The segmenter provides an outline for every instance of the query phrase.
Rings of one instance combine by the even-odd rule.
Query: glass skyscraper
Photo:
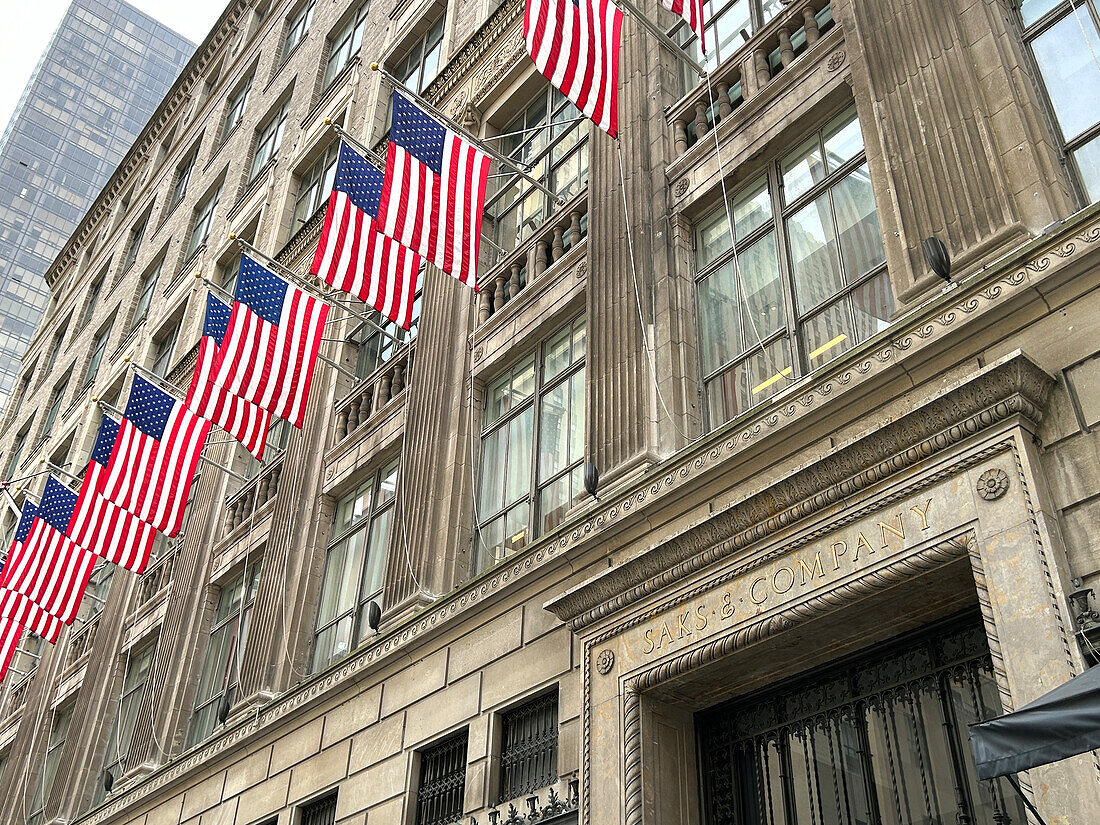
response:
[[[43,276],[194,51],[195,45],[134,7],[119,0],[74,0],[42,55],[0,140],[0,409],[7,401],[23,354],[50,296]]]

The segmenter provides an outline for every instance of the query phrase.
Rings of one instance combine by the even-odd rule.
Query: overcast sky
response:
[[[0,0],[0,80],[0,134],[10,118],[34,67],[69,5],[71,0]],[[127,0],[132,4],[197,44],[203,40],[227,4],[228,0]]]

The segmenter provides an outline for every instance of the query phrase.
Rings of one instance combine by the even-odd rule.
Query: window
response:
[[[334,181],[339,146],[339,142],[334,142],[326,150],[321,157],[300,176],[294,211],[294,221],[291,232],[298,231],[322,205],[326,203]]]
[[[107,274],[107,268],[106,266],[93,281],[89,288],[83,311],[78,324],[78,328],[82,329],[92,318],[105,282]]]
[[[419,290],[414,298],[410,328],[406,330],[375,311],[371,309],[368,316],[392,338],[385,335],[374,326],[365,323],[356,328],[349,336],[349,340],[356,348],[355,374],[361,380],[367,379],[381,366],[389,361],[401,346],[397,341],[404,342],[411,341],[417,334],[422,295]]]
[[[1083,94],[1082,90],[1100,88],[1100,66],[1097,61],[1100,50],[1100,2],[1094,0],[1020,0],[1019,11],[1024,28],[1024,36],[1036,61],[1067,156],[1090,202],[1100,200],[1100,98],[1093,94]]]
[[[254,179],[277,153],[281,142],[290,103],[288,98],[268,120],[259,131],[250,175],[250,179]]]
[[[234,702],[239,685],[237,664],[247,640],[250,614],[258,585],[260,564],[255,562],[245,574],[240,574],[221,588],[197,690],[195,711],[188,739],[188,747],[203,740],[210,735],[218,724],[218,709],[223,696],[229,696],[230,706]],[[247,595],[244,597],[246,577],[248,582]]]
[[[588,174],[588,125],[585,121],[571,122],[581,114],[560,92],[547,86],[521,114],[504,129],[504,133],[525,132],[502,140],[499,145],[507,156],[531,165],[531,175],[562,197],[566,197],[579,191],[586,185]],[[499,184],[487,200],[482,231],[498,246],[509,251],[540,226],[552,213],[556,206],[553,200],[516,173],[506,170],[506,176],[498,179]],[[577,241],[566,233],[567,248]],[[560,124],[545,128],[537,128],[548,124]]]
[[[708,422],[712,429],[775,394],[794,380],[885,329],[895,308],[860,130],[854,108],[837,117],[729,199],[738,253],[735,260],[724,207],[699,221],[696,236],[697,290],[700,348]]]
[[[444,18],[442,15],[432,26],[426,35],[417,41],[403,59],[396,62],[390,70],[395,77],[415,92],[422,92],[438,73],[443,47]]]
[[[131,231],[126,255],[121,268],[121,272],[125,273],[136,261],[144,235],[148,224],[149,216],[148,214],[136,224]]]
[[[301,807],[301,825],[334,825],[338,796],[335,792]]]
[[[314,9],[315,0],[307,0],[307,2],[298,9],[289,23],[282,51],[282,60],[285,61],[293,50],[304,37],[310,26]]]
[[[142,275],[137,302],[135,306],[129,327],[131,330],[137,327],[147,317],[163,263],[163,258]]]
[[[558,696],[556,692],[538,697],[502,715],[501,750],[501,781],[500,802],[506,802],[549,786],[557,781],[558,721]]]
[[[11,448],[11,453],[5,476],[7,480],[14,478],[19,467],[23,451],[26,445],[30,431],[31,422],[29,420],[21,431],[16,435]]]
[[[154,654],[155,644],[149,644],[139,652],[129,655],[117,714],[110,735],[107,740],[103,773],[110,772],[116,780],[125,774],[128,768],[134,766],[126,764],[136,723],[145,694],[146,685]],[[96,782],[96,804],[102,801],[106,793],[102,782]]]
[[[171,322],[162,329],[154,342],[153,359],[151,369],[153,373],[162,378],[166,377],[170,369],[173,351],[182,323],[182,317],[174,322]]]
[[[329,40],[330,48],[324,76],[323,88],[327,90],[337,78],[350,61],[360,50],[365,22],[370,3],[363,3],[356,11],[353,16],[332,35]]]
[[[28,825],[40,825],[44,820],[43,808],[51,790],[72,720],[73,706],[71,705],[64,710],[55,712],[54,720],[50,731],[44,763],[32,804],[32,812],[27,821]]]
[[[253,75],[249,75],[236,91],[230,99],[219,143],[224,143],[229,135],[242,119],[244,114],[253,81]]]
[[[93,382],[97,374],[103,358],[114,321],[113,316],[97,333],[92,343],[92,352],[86,367],[83,379],[80,386],[85,388]]]
[[[43,369],[40,374],[40,381],[44,380],[50,373],[55,364],[67,331],[71,322],[72,316],[70,312],[63,321],[59,324],[51,342],[51,345],[46,357],[46,362]]]
[[[173,194],[170,202],[170,206],[174,206],[182,200],[186,193],[190,179],[197,157],[199,147],[196,143],[196,145],[181,162],[177,168],[176,173],[175,185],[173,190]]]
[[[116,566],[105,559],[99,559],[95,564],[77,613],[78,619],[82,622],[87,622],[101,612],[103,608],[108,595]]]
[[[585,322],[583,317],[562,328],[532,354],[488,385],[485,393],[482,421],[480,472],[478,496],[479,552],[475,561],[475,572],[484,571],[528,543],[533,533],[542,534],[560,524],[569,508],[579,501],[583,491],[582,470],[585,432]]]
[[[357,647],[368,634],[367,617],[369,603],[381,592],[386,565],[393,518],[398,469],[398,462],[394,461],[338,502],[332,528],[332,539],[327,553],[315,634],[312,670],[318,671]]]
[[[707,12],[705,16],[707,53],[703,54],[699,45],[699,40],[684,21],[679,21],[672,28],[673,38],[682,45],[687,53],[711,71],[742,47],[754,33],[785,6],[784,0],[715,0],[707,5]],[[692,72],[687,77],[694,78],[688,83],[689,87],[698,82],[698,77]]]
[[[54,388],[44,421],[41,439],[45,439],[49,436],[56,421],[67,386],[69,378],[71,373],[67,373],[62,379]]]
[[[462,816],[464,805],[466,762],[468,739],[468,731],[464,730],[459,734],[451,737],[422,752],[418,785],[416,825],[449,825]]]
[[[194,224],[187,248],[186,258],[190,259],[207,239],[209,235],[220,192],[220,187],[212,192],[196,210]]]

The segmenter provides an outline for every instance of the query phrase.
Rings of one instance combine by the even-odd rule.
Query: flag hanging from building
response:
[[[271,419],[270,412],[230,392],[214,382],[213,375],[232,310],[229,306],[208,292],[205,318],[195,369],[185,401],[191,410],[211,421],[245,446],[258,460],[262,459]]]
[[[617,101],[619,54],[624,14],[609,0],[527,0],[524,17],[524,33],[527,49],[540,72],[587,116],[612,137],[617,137]],[[677,2],[694,2],[698,0],[673,0]]]
[[[706,52],[704,13],[704,6],[705,0],[660,0],[660,4],[668,10],[684,19],[699,39],[701,51]]]
[[[23,627],[10,619],[0,617],[0,681],[6,674],[22,635]]]
[[[384,180],[384,174],[349,146],[341,142],[334,181],[319,242],[310,270],[330,285],[356,296],[405,329],[409,330],[421,261],[419,255],[381,232],[376,226]]]
[[[11,562],[18,558],[38,512],[38,505],[26,500],[8,553],[4,576],[0,576],[0,616],[17,624],[21,628],[26,627],[51,643],[55,643],[63,626],[62,621],[48,613],[41,607],[22,594],[15,594],[5,587],[10,576]]]
[[[37,514],[24,541],[5,569],[2,615],[13,619],[13,605],[21,594],[66,624],[71,623],[75,617],[97,558],[78,545],[66,534],[79,497],[51,475],[47,480]]]
[[[139,376],[135,375],[113,450],[105,471],[99,474],[98,491],[106,498],[171,537],[179,533],[193,477],[211,424],[190,410],[186,405]]]
[[[157,536],[154,526],[99,494],[100,478],[106,471],[120,428],[119,423],[105,414],[101,421],[96,440],[87,466],[69,528],[69,535],[78,545],[90,552],[137,574],[143,573]]]
[[[291,285],[246,255],[242,255],[234,302],[222,345],[219,350],[213,375],[214,383],[301,428],[306,404],[329,307],[324,301]]]
[[[392,100],[392,121],[384,182],[380,196],[378,221],[382,226],[382,231],[465,284],[477,288],[477,268],[490,157],[453,131],[440,124],[395,91]]]

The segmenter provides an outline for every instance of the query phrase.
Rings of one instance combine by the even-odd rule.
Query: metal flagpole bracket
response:
[[[204,283],[214,292],[224,299],[226,299],[232,304],[236,297],[209,279],[205,277],[198,271],[196,271],[193,276]]]
[[[123,358],[124,363],[129,363],[135,371],[140,373],[147,379],[177,400],[184,400],[178,396],[182,389],[170,383],[154,372],[133,361],[129,354]]]
[[[318,359],[323,362],[328,364],[342,374],[356,381],[360,380],[356,374],[347,370],[335,360],[322,355],[318,354]]]
[[[49,472],[65,476],[78,484],[82,483],[82,479],[75,475],[54,464],[43,459],[42,461]]]
[[[552,198],[561,206],[566,202],[564,197],[558,194],[529,174],[531,166],[511,159],[489,146],[482,140],[472,135],[463,127],[395,78],[378,63],[372,62],[371,69],[379,73],[384,82],[414,101],[431,115],[462,135],[468,141],[497,162],[514,169],[526,180]]]
[[[333,129],[339,137],[349,144],[369,160],[373,159],[378,160],[377,156],[374,151],[356,139],[345,129],[341,125],[336,123],[330,118],[325,118],[323,123]]]
[[[684,51],[682,47],[673,40],[650,20],[631,0],[615,0],[616,4],[633,17],[663,45],[667,48],[679,59],[695,71],[702,77],[706,77],[707,69]]]

